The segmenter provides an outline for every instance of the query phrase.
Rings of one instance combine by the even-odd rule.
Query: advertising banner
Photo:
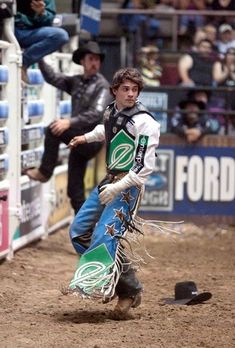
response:
[[[8,191],[6,190],[1,190],[0,193],[0,258],[6,255],[9,249],[9,236],[8,217]]]
[[[214,147],[169,145],[157,150],[156,167],[146,184],[146,190],[141,207],[141,211],[159,213],[167,215],[190,216],[196,215],[199,216],[220,216],[235,217],[235,163],[234,148],[230,147]]]
[[[67,167],[66,165],[66,170],[60,171],[56,173],[55,174],[54,181],[54,185],[55,199],[52,205],[50,213],[47,224],[50,232],[51,231],[55,229],[52,227],[58,227],[56,226],[61,225],[65,222],[64,221],[71,217],[72,212],[71,211],[71,207],[69,199],[67,195]]]
[[[140,102],[142,102],[144,106],[148,109],[159,123],[160,123],[161,127],[161,134],[166,133],[167,131],[167,113],[165,112],[160,111],[163,110],[167,110],[168,108],[168,94],[164,92],[148,91],[143,91],[142,90],[138,98]]]
[[[27,181],[21,184],[21,215],[20,219],[21,221],[19,227],[15,233],[13,239],[13,248],[14,250],[27,244],[33,240],[41,236],[44,232],[42,224],[42,207],[43,201],[41,195],[41,184],[36,182],[31,181]]]

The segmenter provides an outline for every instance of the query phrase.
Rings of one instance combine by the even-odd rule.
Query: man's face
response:
[[[196,104],[190,103],[188,104],[187,104],[185,108],[186,112],[185,117],[189,126],[195,126],[199,119],[199,113],[200,109],[199,108]]]
[[[232,41],[232,31],[227,30],[227,31],[224,32],[220,34],[220,38],[223,43],[227,43],[231,41]]]
[[[210,55],[212,52],[212,47],[210,43],[206,41],[202,41],[198,46],[198,51],[200,54],[200,55],[205,57],[210,56]]]
[[[135,103],[139,93],[138,85],[135,83],[129,80],[125,80],[117,89],[113,89],[113,93],[115,96],[116,101],[116,105],[119,111],[120,110],[126,108],[130,108],[134,106]]]
[[[100,56],[96,54],[91,53],[87,53],[80,62],[84,69],[84,75],[86,78],[91,77],[91,76],[96,74],[100,69],[101,63]]]

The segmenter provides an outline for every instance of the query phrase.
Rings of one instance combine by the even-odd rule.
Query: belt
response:
[[[107,173],[106,177],[109,181],[110,179],[110,182],[114,183],[120,180],[128,174],[128,172],[121,172],[117,174],[115,174]]]

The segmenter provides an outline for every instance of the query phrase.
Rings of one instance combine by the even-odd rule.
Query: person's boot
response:
[[[129,312],[133,304],[133,298],[129,298],[131,297],[127,298],[119,298],[117,303],[113,311],[112,318],[116,320],[123,320],[133,318],[133,317]]]
[[[141,292],[140,292],[134,297],[133,302],[131,306],[132,308],[136,308],[141,304],[142,296]]]
[[[49,178],[43,175],[39,170],[40,169],[34,168],[32,169],[30,169],[25,172],[26,175],[31,179],[35,181],[40,181],[38,182],[44,183],[48,181],[49,179]]]
[[[112,318],[116,320],[121,320],[132,319],[135,317],[129,312],[131,308],[135,308],[139,306],[141,303],[141,292],[140,292],[134,297],[129,297],[125,298],[119,297],[118,301],[114,309],[112,314]]]

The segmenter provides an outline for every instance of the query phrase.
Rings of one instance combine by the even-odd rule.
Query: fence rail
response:
[[[226,18],[227,17],[231,18],[234,17],[235,19],[235,11],[224,11],[202,10],[186,10],[166,9],[162,10],[157,8],[149,9],[127,9],[115,8],[103,7],[101,13],[101,19],[105,17],[111,17],[121,15],[133,15],[142,14],[150,16],[153,16],[157,18],[172,18],[172,30],[171,34],[172,40],[172,50],[177,52],[178,48],[178,22],[179,16],[183,15],[196,16],[200,15],[205,16],[222,17]]]

